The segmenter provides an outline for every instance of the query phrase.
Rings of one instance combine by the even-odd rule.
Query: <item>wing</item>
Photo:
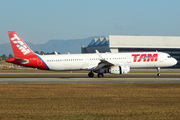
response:
[[[103,68],[107,68],[111,66],[114,66],[114,64],[104,59],[98,51],[97,49],[96,52],[100,60],[100,64],[99,62],[98,66],[95,67],[93,71],[97,71]]]

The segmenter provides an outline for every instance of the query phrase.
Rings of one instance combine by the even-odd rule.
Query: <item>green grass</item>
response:
[[[138,120],[155,120],[153,119],[162,120],[171,120],[169,119],[175,120],[179,118],[180,112],[180,84],[120,84],[114,84],[0,84],[0,119],[72,119],[85,120],[89,119],[98,120],[103,120],[124,119],[129,120],[133,119]]]

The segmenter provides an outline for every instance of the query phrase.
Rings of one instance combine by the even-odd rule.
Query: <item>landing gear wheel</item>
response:
[[[103,73],[98,73],[98,76],[99,78],[104,77]]]
[[[156,75],[160,77],[162,75],[159,73]]]
[[[160,67],[157,68],[158,73],[157,76],[160,77],[161,76],[160,71]]]
[[[94,73],[92,71],[88,73],[89,78],[90,77],[94,77]]]

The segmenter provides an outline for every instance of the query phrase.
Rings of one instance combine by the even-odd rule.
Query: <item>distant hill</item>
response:
[[[84,44],[85,48],[94,38],[98,38],[102,36],[96,36],[94,37],[90,37],[83,39],[79,39],[63,40],[49,40],[47,43],[43,44],[38,44],[36,45],[32,43],[28,42],[26,42],[30,48],[34,51],[42,52],[40,51],[42,51],[46,53],[48,52],[50,53],[55,51],[60,53],[62,54],[73,53],[73,54],[76,53],[81,53],[81,48]],[[10,43],[6,43],[4,44],[0,44],[0,55],[1,57],[4,53],[5,54],[8,56],[9,54],[13,54]]]

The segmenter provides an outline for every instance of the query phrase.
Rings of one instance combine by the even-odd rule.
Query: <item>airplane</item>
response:
[[[94,73],[97,73],[98,78],[99,77],[104,77],[104,73],[117,74],[126,74],[130,72],[130,68],[156,68],[158,73],[156,75],[161,76],[160,72],[160,68],[163,67],[169,67],[177,64],[177,60],[169,55],[169,54],[162,52],[154,51],[156,52],[138,52],[116,53],[100,53],[96,50],[95,49],[96,53],[78,54],[60,54],[56,53],[55,55],[40,55],[33,52],[24,41],[20,38],[16,32],[8,32],[9,37],[12,48],[14,55],[14,57],[6,59],[6,62],[29,67],[45,70],[61,71],[65,71],[84,70],[90,71],[88,74],[89,77],[94,77]]]

